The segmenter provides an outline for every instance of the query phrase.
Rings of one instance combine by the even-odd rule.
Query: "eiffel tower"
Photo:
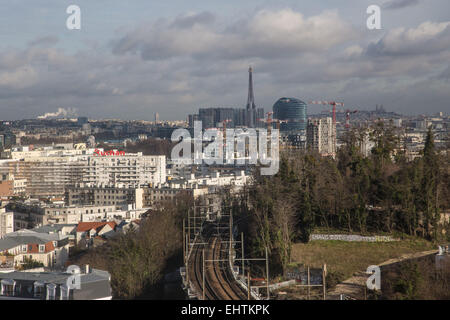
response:
[[[247,126],[251,128],[255,127],[256,119],[256,108],[254,100],[253,84],[252,75],[253,70],[251,66],[250,66],[248,71],[249,75],[248,98],[246,107],[247,113]]]

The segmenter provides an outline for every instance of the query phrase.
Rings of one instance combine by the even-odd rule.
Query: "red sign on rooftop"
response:
[[[95,149],[94,152],[95,155],[102,156],[124,156],[125,154],[125,152],[123,151],[116,151],[112,150],[104,151],[100,151],[99,149]]]

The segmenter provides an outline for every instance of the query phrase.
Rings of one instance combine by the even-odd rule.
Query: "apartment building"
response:
[[[74,224],[49,224],[42,226],[37,227],[32,229],[32,231],[39,233],[48,234],[57,234],[61,237],[68,237],[69,247],[75,246],[76,242],[76,228],[78,224],[78,222]]]
[[[324,156],[331,156],[334,158],[336,154],[336,129],[332,121],[331,116],[326,118],[314,119],[308,119],[307,130],[307,149],[315,150]]]
[[[71,288],[71,282],[74,276],[73,274],[67,271],[63,272],[20,272],[0,273],[0,300],[97,300],[112,300],[112,293],[110,283],[111,278],[110,274],[106,271],[90,268],[87,264],[80,272],[77,276],[79,280],[79,288]]]
[[[0,241],[0,253],[3,255],[13,256],[14,267],[19,267],[25,263],[29,259],[42,263],[46,267],[63,267],[68,258],[69,242],[67,236],[63,236],[59,234],[51,234],[39,233],[35,231],[25,229],[6,234]]]
[[[6,234],[14,231],[14,216],[13,212],[7,212],[5,208],[0,208],[0,239]]]
[[[91,205],[100,206],[115,206],[116,209],[121,209],[130,205],[134,206],[134,208],[139,209],[144,207],[142,197],[143,193],[143,189],[138,187],[133,187],[122,184],[109,185],[77,184],[66,188],[65,197],[66,205],[71,206]]]
[[[57,206],[45,207],[44,210],[43,225],[52,224],[75,224],[79,222],[88,219],[96,218],[101,219],[108,213],[116,211],[116,205],[98,206]]]
[[[24,187],[26,195],[37,196],[55,196],[64,194],[65,187],[81,182],[92,184],[115,184],[119,183],[130,186],[139,186],[145,184],[151,184],[164,183],[166,179],[166,161],[165,156],[143,156],[142,153],[128,154],[115,150],[105,151],[101,149],[71,150],[42,150],[13,152],[13,159],[0,162],[0,174],[11,174],[17,179],[22,179],[27,183]]]
[[[83,177],[83,181],[87,183],[100,184],[119,183],[129,185],[139,186],[145,184],[153,184],[164,183],[166,180],[166,161],[165,156],[143,156],[141,152],[134,155],[112,156],[94,156],[88,157],[86,174]]]
[[[221,174],[218,170],[214,170],[207,174],[198,174],[190,173],[177,179],[172,179],[170,183],[171,185],[176,186],[180,188],[195,188],[205,186],[205,187],[212,186],[218,187],[227,186],[231,186],[236,188],[234,189],[239,189],[245,185],[251,180],[251,176],[246,174],[244,170],[236,171],[231,172],[226,174]]]
[[[7,173],[5,174],[0,174],[0,196],[5,197],[10,197],[24,194],[26,190],[26,179],[15,179],[14,175]]]
[[[76,224],[80,222],[93,222],[117,220],[130,220],[140,219],[143,214],[148,211],[148,208],[136,209],[131,205],[125,208],[118,210],[116,206],[112,205],[104,206],[97,206],[84,206],[80,207],[72,206],[59,206],[55,208],[45,208],[45,213],[43,219],[43,225],[53,224],[51,225],[64,224]]]
[[[193,199],[197,199],[199,197],[208,193],[208,188],[183,188],[183,186],[171,184],[166,184],[155,187],[151,187],[143,188],[143,203],[144,207],[149,208],[155,208],[159,205],[165,202],[176,202],[176,198],[184,195]]]

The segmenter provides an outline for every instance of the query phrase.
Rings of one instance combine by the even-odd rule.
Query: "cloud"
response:
[[[245,107],[247,95],[248,65],[254,65],[254,84],[256,103],[268,111],[280,96],[294,96],[306,101],[316,99],[344,100],[347,105],[365,109],[383,103],[387,109],[414,112],[422,111],[425,98],[431,98],[428,110],[435,112],[447,107],[450,94],[444,86],[448,84],[448,63],[450,59],[449,22],[425,22],[413,27],[388,30],[372,43],[361,37],[358,31],[334,11],[327,11],[311,16],[289,9],[275,10],[260,10],[244,18],[224,22],[221,16],[207,12],[182,14],[176,17],[139,25],[114,36],[107,46],[90,47],[71,53],[55,47],[29,44],[25,49],[0,49],[0,103],[2,119],[33,118],[48,113],[54,113],[61,105],[77,109],[79,115],[100,118],[151,119],[154,112],[159,112],[161,119],[184,119],[188,113],[194,113],[201,107],[222,106]],[[311,106],[311,113],[319,110]]]
[[[435,78],[437,79],[446,80],[444,81],[448,82],[450,78],[450,65],[448,65],[443,71],[439,73],[439,75]]]
[[[0,72],[0,87],[11,89],[23,89],[31,86],[38,82],[38,75],[35,69],[29,66],[21,66],[14,70],[10,71],[6,71]]]
[[[190,13],[182,15],[177,18],[173,21],[172,26],[178,28],[190,28],[194,26],[195,25],[209,25],[213,23],[216,19],[215,15],[210,12],[203,11],[205,12],[197,13]]]
[[[30,46],[42,46],[47,47],[52,46],[59,42],[59,41],[58,37],[54,36],[45,36],[36,39],[30,42],[29,43]]]
[[[288,9],[274,11],[262,10],[245,20],[238,21],[222,29],[213,23],[212,15],[206,12],[186,17],[178,17],[171,21],[160,22],[153,24],[147,24],[129,32],[112,44],[114,54],[140,53],[143,59],[150,60],[155,60],[187,55],[199,59],[223,59],[260,58],[268,59],[273,58],[298,56],[305,52],[325,50],[342,43],[356,38],[357,32],[334,11],[327,11],[315,16],[306,18],[299,12]]]
[[[419,4],[419,0],[390,0],[384,3],[383,2],[382,8],[388,10],[392,10],[399,9],[412,6]]]
[[[414,55],[435,53],[449,50],[450,46],[450,22],[443,22],[439,23],[431,22],[424,22],[417,27],[408,29],[404,28],[397,28],[389,31],[378,41],[370,44],[367,51],[368,55],[375,56]]]

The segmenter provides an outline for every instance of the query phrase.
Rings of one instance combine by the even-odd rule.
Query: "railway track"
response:
[[[201,244],[194,245],[189,261],[189,275],[198,299],[203,299],[203,249],[205,253],[205,291],[204,298],[207,300],[242,300],[247,299],[247,294],[236,282],[231,272],[230,267],[228,253],[228,242],[222,241],[222,239],[216,235],[213,235],[212,229],[207,228],[203,234],[205,245]]]

